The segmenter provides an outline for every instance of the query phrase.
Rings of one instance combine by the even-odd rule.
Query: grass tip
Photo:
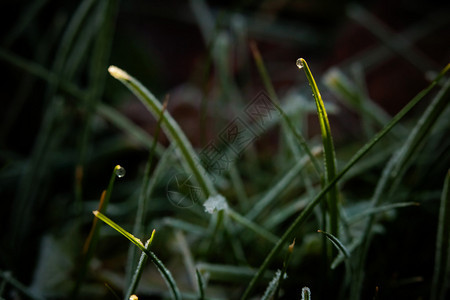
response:
[[[292,253],[295,245],[295,237],[293,241],[289,246],[288,249],[290,253]]]
[[[92,212],[94,213],[93,214],[97,217],[97,216],[99,212],[100,211],[96,210]]]
[[[306,62],[305,61],[303,58],[298,58],[296,62],[297,67],[300,69],[302,69],[304,66]]]
[[[121,69],[113,65],[111,65],[110,67],[109,65],[108,71],[110,74],[112,76],[117,79],[121,79],[128,80],[130,79],[130,75],[128,73]]]
[[[118,165],[116,165],[114,169],[114,173],[115,173],[117,177],[121,178],[125,176],[126,170],[122,166]]]

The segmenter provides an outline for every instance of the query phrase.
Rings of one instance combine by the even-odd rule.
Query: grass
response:
[[[377,46],[332,66],[321,75],[317,55],[305,49],[307,59],[291,60],[281,68],[272,61],[265,41],[276,41],[282,31],[289,36],[291,25],[273,19],[279,26],[260,31],[265,19],[220,8],[218,14],[204,1],[193,1],[189,6],[203,37],[204,49],[191,65],[180,56],[171,68],[158,51],[147,51],[138,34],[127,30],[126,22],[148,10],[133,11],[136,4],[85,0],[58,9],[49,1],[38,1],[20,14],[0,45],[0,59],[8,76],[3,92],[14,100],[4,110],[12,113],[0,130],[1,151],[0,190],[4,193],[1,216],[3,232],[0,249],[0,299],[223,299],[326,299],[417,298],[447,299],[450,264],[448,143],[449,64],[444,64],[440,73],[434,61],[417,49],[414,41],[435,31],[438,25],[413,25],[396,35],[365,9],[354,5],[340,12],[375,35]],[[421,92],[412,82],[409,90],[392,91],[392,95],[413,94],[402,108],[391,115],[379,105],[365,80],[376,65],[392,66],[391,57],[397,57],[425,78],[434,70],[434,79],[422,84]],[[48,27],[48,38],[40,40],[42,53],[35,49],[21,50],[22,43],[32,43],[34,34]],[[316,32],[305,31],[296,38],[313,48]],[[59,12],[50,21],[61,25],[48,25],[43,17],[49,6]],[[185,78],[177,90],[167,78]],[[162,16],[151,15],[158,26]],[[40,24],[33,31],[26,23]],[[323,41],[313,49],[325,49]]]

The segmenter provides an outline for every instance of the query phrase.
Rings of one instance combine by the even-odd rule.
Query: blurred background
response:
[[[306,59],[316,79],[329,111],[335,144],[343,160],[348,159],[356,148],[380,127],[366,125],[355,107],[343,100],[330,84],[332,76],[343,76],[383,110],[388,120],[429,83],[450,60],[450,13],[448,1],[334,1],[330,0],[232,1],[66,1],[35,0],[31,1],[3,1],[0,5],[0,65],[1,69],[0,184],[1,206],[0,270],[9,274],[36,293],[51,299],[64,299],[70,292],[77,273],[77,262],[92,221],[91,211],[96,209],[101,192],[107,185],[114,166],[120,163],[128,173],[117,182],[109,214],[131,231],[136,208],[135,199],[140,186],[149,146],[146,136],[155,134],[157,122],[139,101],[122,85],[107,73],[108,65],[116,65],[138,79],[159,99],[169,98],[168,109],[196,149],[200,150],[209,142],[265,88],[254,62],[251,45],[259,49],[281,104],[301,112],[302,119],[293,119],[313,145],[321,140],[313,99],[304,74],[294,65],[299,56]],[[433,202],[423,213],[406,217],[409,221],[419,219],[416,231],[422,238],[413,261],[399,257],[394,263],[380,254],[371,256],[379,268],[368,274],[388,287],[384,299],[425,299],[433,263],[437,204]],[[112,299],[111,293],[100,284],[107,281],[112,288],[120,292],[128,244],[111,231],[106,231],[91,266],[91,275],[87,275],[86,299]],[[281,141],[278,125],[255,143],[258,169],[251,169],[252,159],[239,166],[247,194],[252,195],[261,192],[281,168],[273,158],[280,148]],[[164,217],[177,217],[180,213],[165,199],[163,179],[146,213],[146,234]],[[168,265],[174,268],[173,273],[189,289],[181,269],[176,268],[181,258],[171,259],[176,238],[169,233],[154,245]],[[424,183],[430,190],[440,187],[448,166],[448,139],[437,154],[444,160],[429,176],[440,176],[438,182],[432,180]],[[364,188],[379,177],[379,168],[366,173],[368,179],[355,179],[346,183],[358,197],[368,197],[371,192]],[[299,289],[308,284],[317,290],[319,285],[302,272],[293,276]],[[27,299],[8,283],[1,296],[6,299]],[[223,299],[239,295],[239,284],[232,283],[234,293],[227,295],[223,286],[213,292]],[[258,250],[250,265],[258,266],[268,249],[267,245]],[[162,290],[164,286],[155,271],[148,271],[147,278]],[[216,253],[202,258],[211,262],[230,263]],[[394,245],[380,250],[381,241],[374,249],[401,256]],[[401,222],[391,223],[393,236],[404,231]],[[119,116],[129,121],[135,130],[123,129]],[[163,133],[158,140],[162,148],[170,145]],[[158,295],[144,288],[142,299]],[[425,103],[412,113],[418,116],[426,108]],[[314,263],[298,264],[315,269]],[[372,298],[373,288],[364,295]],[[231,204],[235,196],[229,191]]]

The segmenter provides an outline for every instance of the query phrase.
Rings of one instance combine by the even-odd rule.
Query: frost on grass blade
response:
[[[267,300],[272,299],[272,298],[275,293],[275,292],[280,280],[281,275],[282,277],[282,272],[281,270],[277,270],[273,278],[270,282],[261,300]]]
[[[115,66],[111,65],[108,69],[108,71],[111,75],[112,76],[117,79],[121,79],[128,80],[130,79],[130,75],[128,73],[121,69]]]
[[[302,290],[302,298],[300,299],[305,300],[311,300],[311,293],[309,288],[307,287],[303,287]]]
[[[228,205],[225,198],[222,195],[218,194],[217,195],[209,197],[205,203],[204,202],[205,212],[212,214],[215,212],[228,209]]]

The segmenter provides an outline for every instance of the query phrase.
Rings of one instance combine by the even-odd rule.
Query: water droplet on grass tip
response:
[[[115,173],[118,178],[121,178],[125,176],[126,172],[126,170],[122,167],[119,165],[118,164],[115,168]]]
[[[299,69],[302,69],[303,67],[303,65],[302,58],[298,58],[300,59],[297,59],[296,64]]]

